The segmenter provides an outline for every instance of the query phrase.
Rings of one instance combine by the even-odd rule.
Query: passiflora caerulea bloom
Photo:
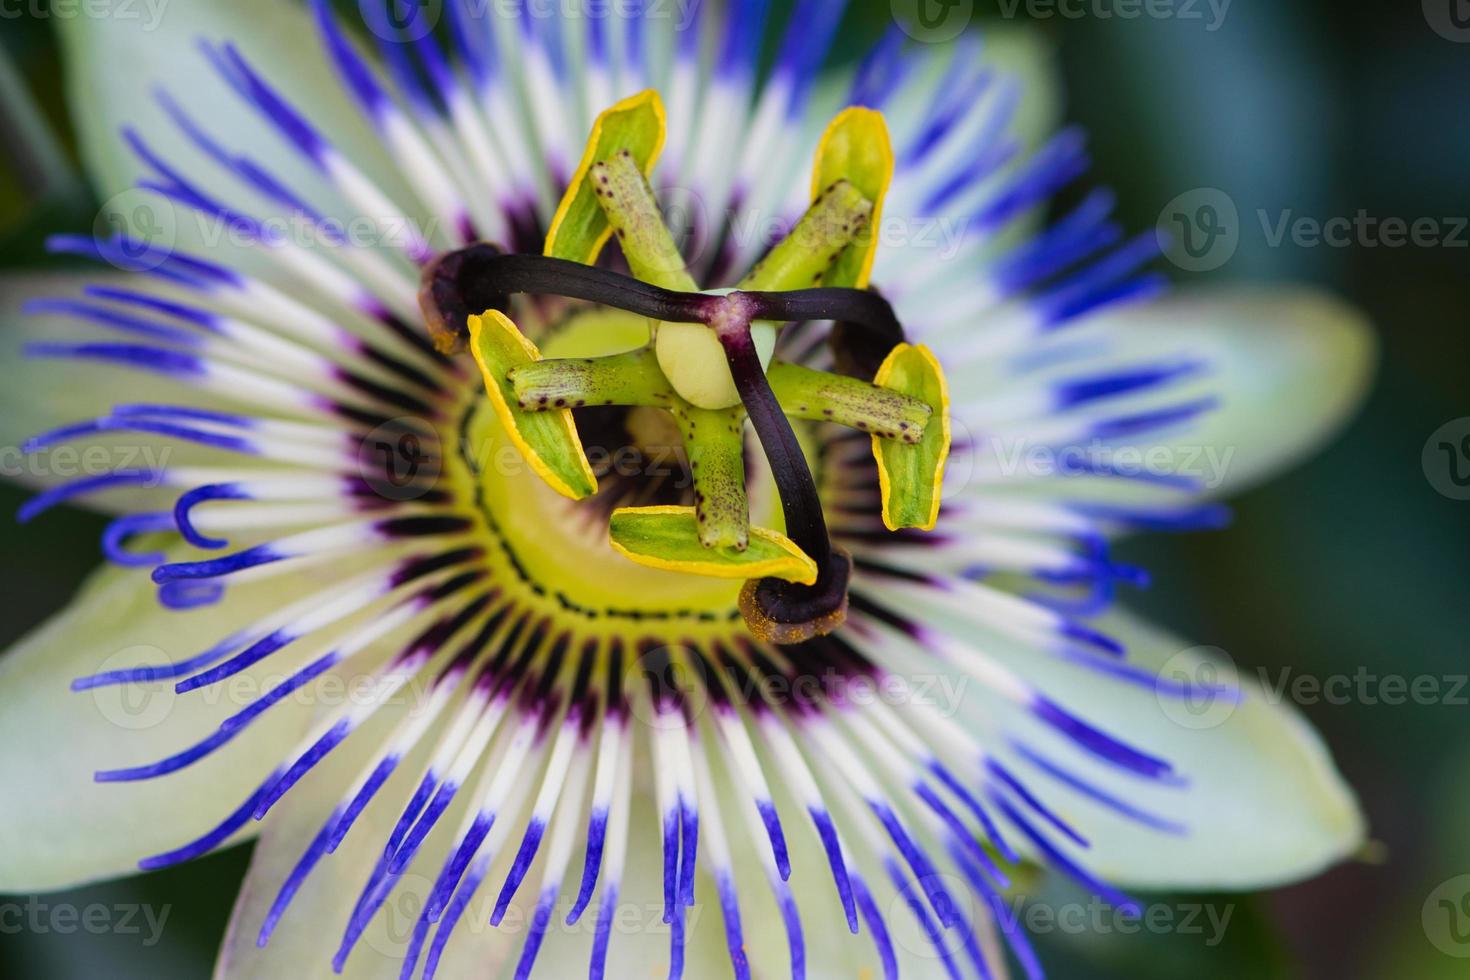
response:
[[[258,834],[254,860],[219,961],[218,976],[803,976],[1040,974],[1041,966],[1005,905],[1031,867],[1066,876],[1121,907],[1127,888],[1262,888],[1314,873],[1359,846],[1362,819],[1315,735],[1251,684],[1221,684],[1199,655],[1115,608],[1115,592],[1146,578],[1109,555],[1118,533],[1217,526],[1216,496],[1257,480],[1319,442],[1357,400],[1372,347],[1357,317],[1327,298],[1290,292],[1161,297],[1153,235],[1123,239],[1098,191],[1046,228],[1036,216],[1087,164],[1076,132],[1053,134],[1041,52],[1011,37],[917,46],[895,31],[862,60],[831,51],[841,0],[800,0],[764,64],[765,2],[561,12],[451,2],[437,32],[371,15],[368,32],[335,21],[326,4],[201,2],[170,9],[154,31],[122,18],[61,22],[87,165],[130,223],[110,234],[56,238],[55,251],[100,260],[96,275],[6,281],[5,423],[45,477],[23,520],[66,501],[117,514],[103,537],[108,567],[57,617],[0,659],[0,889],[39,890],[173,864]],[[63,472],[63,446],[97,468]]]

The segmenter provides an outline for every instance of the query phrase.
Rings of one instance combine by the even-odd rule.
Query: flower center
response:
[[[927,349],[909,347],[890,305],[865,287],[875,245],[867,223],[878,214],[893,166],[886,128],[876,113],[848,109],[833,122],[817,155],[812,205],[787,235],[733,289],[699,292],[663,221],[647,178],[662,142],[663,112],[656,95],[650,91],[618,104],[600,116],[548,234],[544,255],[506,254],[484,243],[443,256],[425,270],[421,298],[426,320],[446,351],[468,346],[481,370],[489,406],[507,442],[552,490],[575,501],[598,495],[606,464],[593,465],[573,412],[602,412],[599,421],[614,445],[589,448],[636,455],[676,432],[682,449],[668,461],[688,477],[693,502],[616,505],[609,515],[609,545],[636,564],[695,576],[743,580],[738,606],[751,633],[770,642],[797,643],[832,631],[845,620],[851,559],[831,543],[812,471],[791,418],[845,423],[872,436],[887,526],[931,528],[937,518],[940,482],[949,447],[948,398],[942,374]],[[602,328],[633,333],[592,346],[603,353],[548,358],[509,316],[519,295],[521,307],[581,301],[643,319],[643,329],[615,316]],[[781,323],[838,322],[836,362],[858,377],[771,360]],[[784,528],[752,523],[746,455],[748,422],[775,483]],[[595,266],[603,244],[615,234],[632,277]],[[494,441],[491,428],[476,421],[467,434],[477,452]]]
[[[739,582],[633,563],[615,550],[606,531],[610,514],[624,506],[689,506],[694,500],[694,482],[678,429],[665,412],[643,407],[591,405],[574,409],[582,444],[598,480],[598,492],[582,500],[569,499],[535,477],[487,399],[477,397],[462,408],[460,451],[462,485],[479,503],[489,531],[504,548],[504,558],[533,591],[540,590],[567,611],[588,610],[610,620],[671,618],[699,622],[738,623]],[[619,353],[644,346],[650,340],[648,319],[618,310],[583,308],[545,327],[545,352],[549,357],[586,358]],[[747,446],[744,453],[752,516],[759,524],[780,523],[779,499],[759,447]],[[530,311],[520,322],[536,323]],[[809,446],[813,435],[803,434]]]

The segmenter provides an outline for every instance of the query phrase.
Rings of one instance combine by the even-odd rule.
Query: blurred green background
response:
[[[1234,0],[1214,31],[1209,6],[1198,3],[1202,19],[1101,16],[1121,5],[1075,0],[1060,9],[1030,4],[1036,29],[1053,37],[1063,67],[1068,117],[1090,130],[1096,181],[1117,188],[1126,224],[1146,230],[1175,196],[1202,186],[1224,190],[1245,220],[1239,249],[1223,267],[1194,277],[1211,281],[1298,281],[1326,286],[1366,309],[1380,331],[1380,374],[1364,412],[1328,451],[1294,472],[1235,501],[1236,521],[1228,532],[1132,541],[1125,556],[1154,570],[1156,585],[1133,601],[1188,638],[1227,649],[1243,669],[1288,667],[1299,675],[1462,676],[1470,669],[1470,505],[1437,494],[1421,467],[1421,448],[1439,425],[1470,414],[1470,232],[1454,247],[1272,246],[1253,217],[1258,209],[1326,219],[1357,214],[1441,221],[1470,216],[1470,45],[1442,37],[1429,23],[1463,0],[1412,3]],[[1443,978],[1470,976],[1470,959],[1452,958],[1429,941],[1420,917],[1436,885],[1470,870],[1470,711],[1463,704],[1397,705],[1351,703],[1302,705],[1362,798],[1377,842],[1371,860],[1341,867],[1312,882],[1258,896],[1185,896],[1234,910],[1223,941],[1210,947],[1200,935],[1040,935],[1038,942],[1054,977],[1113,978],[1211,977]],[[42,1],[6,4],[1,22],[0,268],[42,263],[45,234],[89,229],[97,206],[75,168],[56,46]],[[0,975],[15,977],[198,977],[207,975],[249,853],[242,847],[183,868],[44,899],[72,904],[138,902],[170,907],[165,940],[149,947],[139,935],[0,934]],[[9,641],[61,606],[96,560],[100,519],[75,511],[31,526],[6,525],[0,640]],[[854,4],[840,49],[853,58],[888,25],[888,3]],[[0,487],[0,513],[13,513],[23,494]],[[1028,7],[980,5],[980,18]]]

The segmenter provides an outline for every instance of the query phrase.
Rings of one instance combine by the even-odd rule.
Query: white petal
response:
[[[258,783],[300,734],[308,706],[294,701],[277,705],[244,734],[209,757],[173,774],[142,782],[98,784],[92,780],[96,770],[152,763],[183,749],[215,730],[222,719],[259,693],[266,671],[243,674],[226,687],[176,696],[169,682],[71,692],[71,680],[103,670],[175,661],[194,655],[281,603],[281,588],[297,594],[307,584],[298,576],[233,588],[224,604],[178,613],[160,607],[146,571],[109,569],[94,574],[69,608],[0,656],[0,782],[7,788],[0,816],[0,891],[44,890],[129,873],[140,859],[182,845],[215,825]]]

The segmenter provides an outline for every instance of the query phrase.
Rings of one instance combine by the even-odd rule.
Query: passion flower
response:
[[[380,58],[368,57],[316,0],[320,44],[375,134],[377,156],[344,149],[349,123],[292,73],[258,68],[302,44],[297,14],[263,4],[255,43],[202,46],[241,115],[191,112],[185,90],[158,97],[184,139],[164,152],[153,133],[126,131],[150,192],[230,232],[231,246],[149,241],[132,232],[53,243],[128,272],[30,302],[33,358],[6,395],[55,416],[26,450],[132,441],[170,453],[45,487],[21,512],[26,521],[65,501],[115,506],[102,546],[113,564],[64,616],[0,661],[0,774],[16,795],[0,816],[1,887],[38,888],[187,861],[265,828],[219,966],[222,977],[350,971],[363,975],[721,976],[996,975],[1010,952],[1028,976],[1041,967],[1005,903],[1033,866],[1065,874],[1108,902],[1132,905],[1116,886],[1248,887],[1312,872],[1357,846],[1362,822],[1318,742],[1296,719],[1209,673],[1162,638],[1110,611],[1117,589],[1147,580],[1111,553],[1122,530],[1210,528],[1223,520],[1181,447],[1237,446],[1250,476],[1297,450],[1345,408],[1361,371],[1361,331],[1326,300],[1140,304],[1160,291],[1152,236],[1122,242],[1099,192],[1043,230],[1032,214],[1086,167],[1080,139],[1066,131],[1029,155],[1016,134],[1019,90],[969,43],[911,51],[891,36],[856,70],[819,74],[843,4],[800,2],[768,74],[757,70],[766,3],[737,3],[680,28],[656,16],[498,19],[447,3],[449,45],[374,20]],[[115,725],[118,690],[164,699],[163,718],[126,736]],[[958,229],[953,254],[887,238],[894,220]],[[344,210],[405,233],[366,245],[330,228]],[[225,148],[247,114],[281,145]],[[273,216],[328,230],[308,246],[271,233]],[[1224,722],[1178,724],[1178,704],[1224,704]],[[146,37],[161,65],[186,57],[168,33]],[[678,216],[659,203],[683,188],[703,206]],[[1163,450],[1165,465],[1131,467],[1119,453]],[[111,332],[77,339],[58,329],[58,316]],[[749,235],[746,217],[774,218],[775,236]],[[1302,383],[1324,363],[1337,371],[1325,387]],[[94,387],[110,406],[83,418]]]

